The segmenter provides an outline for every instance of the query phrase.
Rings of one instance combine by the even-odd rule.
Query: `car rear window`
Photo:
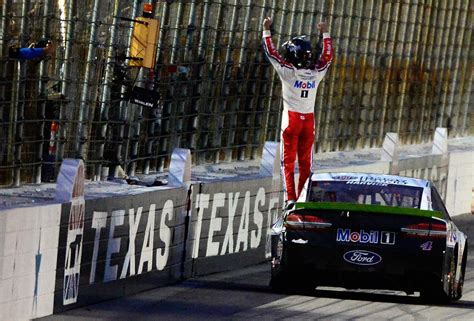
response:
[[[423,190],[421,187],[406,186],[393,184],[373,185],[365,185],[351,184],[346,181],[312,181],[308,195],[307,201],[312,202],[342,202],[358,204],[366,204],[388,206],[408,208],[420,208],[421,197]]]

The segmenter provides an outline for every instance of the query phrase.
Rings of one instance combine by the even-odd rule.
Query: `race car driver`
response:
[[[303,187],[311,171],[315,130],[314,107],[318,85],[326,73],[331,63],[333,53],[332,42],[325,22],[319,22],[317,28],[323,35],[323,47],[320,57],[313,57],[311,43],[303,36],[295,37],[283,45],[285,53],[283,59],[272,43],[270,28],[273,22],[269,16],[263,20],[263,46],[265,52],[280,78],[282,83],[283,109],[281,128],[281,163],[284,185],[286,192],[285,198],[286,204],[286,209],[292,207]],[[295,189],[294,171],[296,156],[298,156],[299,173],[298,190]]]

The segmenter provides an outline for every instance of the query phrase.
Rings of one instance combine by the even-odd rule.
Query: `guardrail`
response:
[[[282,201],[280,190],[278,143],[267,143],[264,149],[260,173],[239,179],[199,182],[191,180],[190,154],[188,150],[176,150],[172,158],[169,186],[138,188],[127,194],[111,194],[83,199],[83,161],[70,160],[64,161],[58,183],[57,203],[31,207],[0,210],[0,320],[29,319],[169,284],[194,276],[243,267],[267,260],[269,247],[268,232],[270,224],[279,214]],[[464,186],[471,184],[466,193],[466,208],[470,208],[471,189],[474,181],[460,166],[473,165],[473,152],[448,155],[445,148],[442,154],[399,160],[397,169],[432,178],[438,174],[437,184],[446,184],[447,205],[452,197],[456,204],[450,210],[464,210],[463,199]],[[379,172],[389,173],[395,171],[394,158],[398,144],[395,138],[393,148],[385,151],[390,157],[370,165]],[[353,165],[336,171],[368,171],[369,165]]]

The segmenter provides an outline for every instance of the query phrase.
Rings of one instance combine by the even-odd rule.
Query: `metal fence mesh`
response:
[[[336,1],[282,0],[222,0],[154,1],[154,15],[160,25],[155,69],[128,67],[129,48],[134,19],[142,14],[143,1],[107,0],[0,0],[0,185],[7,185],[54,180],[60,160],[67,157],[82,157],[87,165],[87,176],[96,180],[108,170],[111,176],[121,166],[130,175],[164,170],[174,147],[190,148],[197,164],[258,158],[265,140],[278,140],[282,104],[280,82],[261,51],[261,24],[265,16],[273,16],[274,41],[279,46],[293,35],[306,34],[317,42],[316,22],[327,20],[334,41],[335,55],[330,71],[319,87],[315,106],[316,118],[317,152],[379,147],[386,132],[397,132],[404,144],[429,142],[436,127],[448,127],[450,137],[473,135],[472,85],[473,81],[473,2],[464,0],[377,1],[373,0]],[[28,61],[11,58],[8,49],[13,45],[25,47],[42,39],[51,39],[56,50],[50,57]],[[158,94],[158,103],[151,108],[127,102],[127,92],[136,86]]]

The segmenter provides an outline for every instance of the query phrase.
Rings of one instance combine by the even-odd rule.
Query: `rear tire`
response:
[[[458,284],[457,285],[455,289],[455,291],[454,300],[458,300],[462,297],[463,293],[463,289],[467,260],[468,248],[466,243],[465,249],[464,247],[463,257],[461,265],[461,269],[460,273],[461,273]]]
[[[287,294],[300,293],[309,293],[315,290],[314,282],[305,277],[305,274],[302,269],[290,269],[285,265],[287,253],[282,241],[279,237],[276,245],[274,242],[274,247],[271,273],[271,277],[269,285],[274,292]]]
[[[424,290],[420,292],[420,296],[423,302],[429,303],[442,304],[446,304],[450,302],[450,299],[448,295],[444,292],[442,284],[436,289]]]
[[[272,290],[278,293],[291,294],[308,294],[314,291],[316,287],[312,281],[304,278],[295,276],[296,272],[291,273],[287,271],[280,271],[272,275],[270,282],[270,286]]]
[[[444,285],[442,281],[437,283],[437,285],[421,291],[420,296],[422,300],[428,303],[447,304],[456,299],[455,278],[456,270],[457,254],[457,248],[455,248],[454,255],[451,256],[450,265],[449,276],[448,295],[444,290]]]

